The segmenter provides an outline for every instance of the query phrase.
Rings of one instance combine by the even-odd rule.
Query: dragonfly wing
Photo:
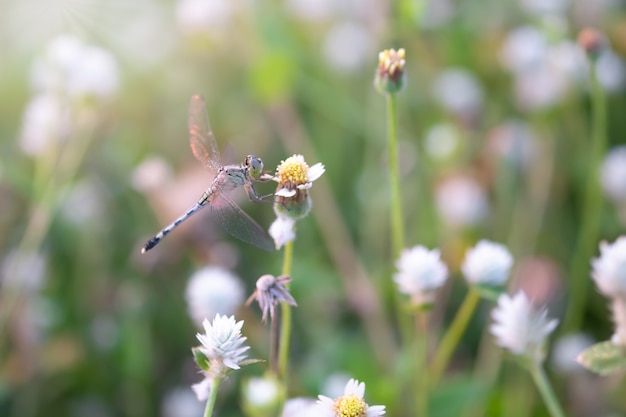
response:
[[[275,251],[274,241],[260,225],[248,215],[234,202],[221,191],[216,191],[210,204],[213,217],[225,230],[235,237],[243,241],[254,245],[264,250],[271,251]]]
[[[211,129],[204,99],[201,95],[193,95],[191,101],[189,111],[188,125],[190,144],[194,156],[206,167],[214,169],[216,172],[221,166],[219,153],[213,133]]]

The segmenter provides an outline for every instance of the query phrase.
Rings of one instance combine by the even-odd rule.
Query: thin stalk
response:
[[[275,314],[270,319],[270,367],[271,371],[275,374],[277,378],[279,377],[278,360],[278,348],[279,344],[280,324],[280,314]]]
[[[392,241],[392,253],[393,259],[397,259],[401,252],[404,246],[404,233],[399,170],[397,129],[396,124],[397,117],[396,102],[396,98],[394,94],[387,94],[387,122],[388,144],[388,159],[390,183],[391,212],[390,214]]]
[[[278,355],[278,377],[282,384],[283,390],[283,394],[281,398],[282,403],[280,409],[282,409],[286,400],[286,392],[288,372],[288,361],[292,323],[291,317],[291,306],[286,303],[281,303],[281,312],[280,316],[281,320],[280,330],[280,341]],[[285,246],[282,270],[282,275],[291,275],[292,262],[293,256],[293,241],[289,241]]]
[[[416,402],[416,416],[421,417],[428,417],[428,398],[429,372],[427,371],[428,351],[428,312],[418,312],[415,317],[416,325],[416,351],[417,357],[416,376],[417,380],[414,385],[416,390],[415,394]]]
[[[531,374],[544,401],[552,417],[566,417],[558,401],[550,383],[540,363],[533,363],[530,369]]]
[[[470,288],[452,323],[442,339],[433,359],[430,369],[431,379],[432,386],[436,386],[449,363],[450,359],[467,327],[469,321],[475,310],[480,299],[478,292],[474,288]]]
[[[562,330],[567,331],[580,328],[586,305],[589,285],[589,265],[590,259],[593,255],[599,232],[603,200],[599,180],[599,168],[606,148],[607,136],[606,138],[607,121],[605,93],[598,79],[594,61],[590,61],[592,121],[592,127],[591,148],[589,154],[589,163],[587,173],[587,180],[584,197],[580,232],[572,259],[569,275],[571,279],[570,300],[568,305]]]
[[[218,391],[222,380],[218,376],[212,380],[210,391],[210,395],[208,399],[206,404],[205,409],[203,416],[206,417],[212,417]]]

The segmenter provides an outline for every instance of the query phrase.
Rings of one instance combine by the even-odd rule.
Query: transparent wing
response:
[[[210,204],[212,215],[215,220],[228,232],[235,237],[247,243],[249,243],[267,251],[275,251],[274,241],[261,226],[249,216],[234,202],[221,191],[216,191]]]
[[[201,95],[193,95],[191,101],[189,111],[188,125],[190,145],[194,155],[205,167],[210,168],[216,171],[221,167],[219,152],[217,146],[213,133],[210,127],[209,119],[207,114],[205,100]]]

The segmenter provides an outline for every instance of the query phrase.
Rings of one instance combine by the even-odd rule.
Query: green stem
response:
[[[416,410],[416,416],[421,417],[428,417],[428,397],[429,375],[427,370],[428,352],[428,313],[424,311],[416,313],[416,349],[417,357],[416,376],[417,380],[415,384]]]
[[[431,382],[433,386],[437,385],[443,373],[447,367],[450,359],[459,342],[480,299],[478,292],[471,287],[465,298],[452,323],[445,334],[435,354],[430,370],[431,378]]]
[[[206,417],[211,417],[213,413],[218,391],[222,380],[218,376],[212,380],[210,390],[210,395],[208,399],[206,404],[205,409],[203,416]]]
[[[540,363],[534,362],[531,366],[530,371],[540,393],[552,417],[566,417],[559,403],[548,379]]]
[[[398,153],[398,145],[396,121],[397,120],[396,99],[395,94],[387,94],[387,108],[388,156],[389,173],[390,179],[391,216],[392,250],[393,260],[398,258],[404,246],[404,234],[400,183]]]
[[[583,204],[583,211],[580,216],[582,224],[573,256],[569,275],[571,280],[570,297],[562,330],[567,331],[580,328],[586,305],[589,283],[589,265],[590,259],[593,255],[599,232],[603,199],[599,182],[599,170],[606,147],[607,137],[606,139],[607,119],[605,93],[598,79],[595,67],[595,62],[590,61],[590,66],[592,97],[591,101],[592,107],[592,129],[591,148],[589,152],[589,163],[587,173],[587,180]]]
[[[282,384],[283,390],[283,394],[281,399],[282,403],[280,409],[282,409],[286,400],[286,394],[288,367],[288,361],[290,342],[290,337],[292,325],[291,306],[286,303],[281,303],[281,309],[280,342],[278,356],[278,377]],[[293,255],[293,241],[289,241],[285,246],[282,270],[282,275],[290,276],[291,272]]]

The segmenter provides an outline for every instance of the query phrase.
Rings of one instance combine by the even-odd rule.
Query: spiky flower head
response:
[[[385,50],[379,53],[379,62],[375,77],[375,86],[382,94],[392,94],[401,90],[404,86],[405,70],[405,50],[402,48],[398,50],[391,49]]]
[[[542,362],[545,356],[544,346],[547,336],[557,327],[558,319],[548,319],[546,308],[535,309],[525,293],[520,291],[513,297],[503,293],[499,298],[497,307],[493,310],[492,315],[494,322],[490,328],[491,333],[496,337],[497,344],[507,349],[516,355],[522,356],[536,362]]]
[[[613,298],[618,296],[626,299],[626,236],[621,236],[612,244],[605,242],[600,242],[600,256],[592,260],[592,276],[598,288],[605,296]]]
[[[312,187],[312,183],[320,177],[325,172],[325,168],[323,164],[319,163],[309,167],[302,155],[295,154],[285,160],[278,166],[274,180],[278,182],[278,186],[275,196],[277,197],[274,206],[274,210],[277,216],[287,217],[296,220],[303,218],[309,213],[312,205],[308,190]]]
[[[266,321],[268,311],[272,320],[274,317],[275,308],[280,302],[284,302],[294,307],[298,306],[285,285],[291,281],[291,277],[284,275],[277,277],[267,274],[260,277],[256,283],[256,289],[246,302],[247,306],[256,298],[263,313],[262,320]]]
[[[193,349],[194,356],[205,377],[203,381],[192,386],[200,401],[206,400],[211,387],[211,382],[216,378],[223,378],[233,370],[238,370],[246,358],[249,347],[242,344],[248,339],[240,334],[244,321],[236,322],[234,316],[227,317],[217,314],[211,323],[207,318],[203,323],[205,334],[197,334],[197,338],[202,345]]]
[[[379,417],[385,415],[385,406],[380,405],[370,406],[364,401],[365,388],[365,384],[354,379],[350,379],[346,385],[344,391],[344,395],[334,400],[328,397],[321,395],[318,396],[318,409],[320,413],[320,417]]]
[[[621,236],[612,244],[605,242],[600,242],[600,256],[592,260],[592,276],[598,288],[603,294],[611,299],[611,308],[615,325],[615,332],[611,340],[616,345],[621,346],[626,348],[626,236]]]

